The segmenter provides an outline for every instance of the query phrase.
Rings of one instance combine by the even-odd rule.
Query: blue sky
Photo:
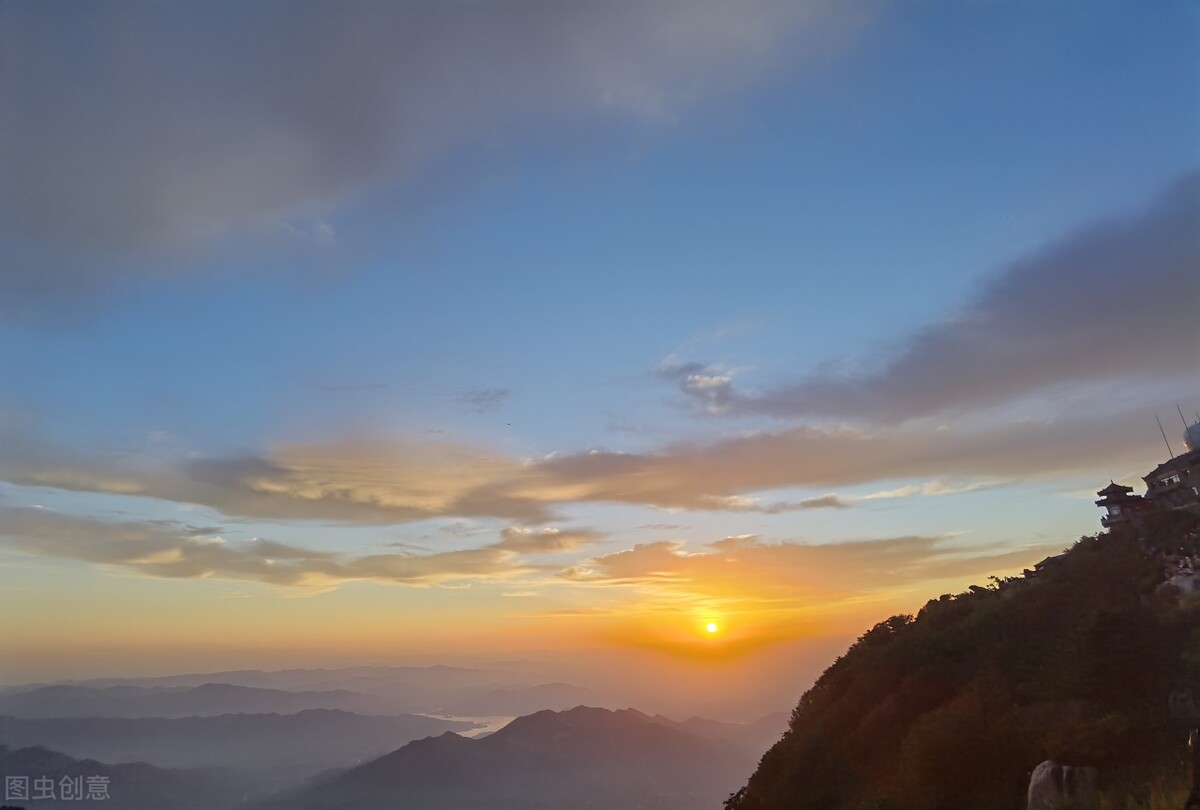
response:
[[[139,7],[111,1],[51,11],[32,3],[10,6],[0,165],[0,475],[4,600],[22,604],[32,586],[54,601],[63,570],[99,600],[139,579],[160,579],[145,604],[161,604],[163,586],[246,589],[254,600],[323,599],[363,581],[422,594],[448,587],[489,615],[505,615],[513,581],[542,611],[594,601],[615,617],[664,610],[655,569],[614,573],[637,548],[667,544],[691,587],[671,592],[689,610],[751,614],[758,608],[680,555],[708,555],[735,569],[738,557],[711,544],[734,535],[782,557],[810,544],[901,543],[904,565],[828,598],[833,605],[869,595],[910,610],[941,589],[1019,568],[1098,526],[1086,493],[1162,460],[1154,414],[1180,433],[1173,406],[1200,407],[1200,343],[1187,317],[1197,299],[1200,10],[1192,3],[552,3]],[[71,668],[52,638],[22,634],[31,673]],[[976,561],[946,576],[919,572],[947,549]],[[264,550],[265,539],[311,556]],[[919,554],[899,541],[928,538]]]

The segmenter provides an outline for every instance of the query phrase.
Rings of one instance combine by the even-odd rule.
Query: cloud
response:
[[[520,461],[452,442],[347,441],[321,445],[281,445],[264,454],[182,460],[167,466],[141,466],[137,460],[77,458],[30,446],[20,437],[6,443],[0,436],[0,459],[0,477],[13,483],[71,490],[145,496],[164,500],[208,506],[230,516],[264,519],[307,519],[362,523],[402,523],[437,517],[492,517],[530,523],[545,523],[551,517],[545,504],[512,495],[486,493],[492,483],[519,475],[525,464]]]
[[[672,355],[656,369],[656,376],[664,380],[677,384],[679,390],[708,413],[718,415],[731,411],[736,405],[737,395],[733,387],[733,377],[731,373],[714,366],[695,362],[682,362]]]
[[[410,585],[433,585],[479,579],[493,580],[528,575],[539,569],[520,561],[519,552],[500,544],[483,547],[424,554],[396,553],[355,556],[298,547],[266,539],[256,539],[234,544],[215,536],[199,536],[188,526],[172,526],[166,521],[138,522],[112,522],[24,507],[0,506],[0,539],[11,548],[33,555],[78,560],[100,565],[115,566],[146,576],[165,578],[210,578],[251,581],[324,590],[346,582],[368,580]]]
[[[712,496],[702,496],[701,502],[721,511],[775,514],[794,511],[831,508],[836,509],[848,508],[852,505],[833,493],[796,501],[784,501],[764,502],[761,498],[738,495]]]
[[[0,223],[12,242],[55,247],[55,259],[42,249],[0,264],[0,290],[33,294],[70,291],[62,276],[91,280],[133,270],[96,259],[96,249],[114,255],[226,240],[251,228],[329,246],[335,241],[336,220],[329,213],[338,203],[367,188],[410,184],[438,165],[541,135],[549,126],[586,131],[592,121],[668,122],[699,99],[720,95],[763,66],[786,45],[803,52],[795,36],[810,32],[814,52],[857,26],[862,13],[847,14],[831,2],[672,0],[583,3],[519,0],[497,3],[341,2],[150,4],[117,1],[52,10],[37,1],[5,4],[5,70],[22,80],[1,82]],[[154,252],[144,266],[178,268]]]
[[[631,454],[591,452],[557,456],[522,470],[522,475],[488,493],[494,498],[504,495],[548,503],[572,501],[601,501],[709,510],[722,505],[721,498],[792,487],[841,487],[908,478],[1014,479],[1055,473],[1088,472],[1144,455],[1151,439],[1145,428],[1146,412],[1138,410],[1122,414],[1025,421],[978,428],[911,427],[870,432],[856,429],[804,427],[739,436],[712,443],[672,445],[656,453]],[[750,505],[745,501],[724,501],[735,509]]]
[[[564,531],[556,528],[546,528],[535,530],[523,527],[507,527],[501,531],[501,540],[496,547],[524,554],[553,553],[572,551],[596,542],[601,538],[599,534],[589,530]]]
[[[675,363],[659,373],[677,383],[683,393],[711,414],[755,413],[774,416],[853,418],[894,422],[936,414],[961,413],[1011,402],[1032,395],[1050,395],[1072,385],[1121,382],[1132,385],[1154,380],[1194,380],[1199,358],[1194,303],[1200,299],[1200,172],[1177,180],[1151,207],[1134,215],[1093,224],[997,272],[961,310],[942,322],[929,324],[899,341],[900,348],[874,373],[859,376],[820,372],[792,384],[758,393],[737,391],[731,378],[699,363]]]
[[[812,509],[820,509],[829,508],[840,509],[847,508],[851,505],[835,494],[831,493],[822,496],[806,499],[796,502],[787,502],[781,505],[785,508]]]
[[[901,590],[910,585],[940,580],[974,577],[1025,565],[1059,549],[1051,546],[1015,549],[1006,545],[975,546],[947,536],[909,536],[815,545],[790,542],[768,543],[752,536],[739,536],[712,543],[706,551],[688,552],[682,543],[667,541],[638,545],[633,548],[597,557],[559,571],[558,576],[571,582],[601,586],[625,586],[685,595],[693,598],[742,606],[795,606],[833,608],[837,602],[852,603],[865,594]]]
[[[479,414],[489,413],[499,408],[512,392],[508,389],[494,388],[485,388],[483,389],[473,389],[461,392],[453,397],[454,401],[467,407],[469,411]]]
[[[328,247],[336,244],[336,232],[332,225],[322,220],[318,220],[314,222],[298,224],[284,221],[281,227],[288,233],[300,239],[321,246]]]
[[[860,496],[856,499],[861,501],[878,500],[887,500],[917,496],[940,496],[974,492],[1006,485],[1011,482],[1007,480],[988,479],[965,481],[951,481],[940,479],[935,479],[919,485],[913,484]]]
[[[562,504],[603,502],[698,510],[773,511],[837,507],[849,503],[829,494],[803,500],[771,502],[753,495],[794,487],[833,490],[851,486],[917,479],[922,494],[932,495],[1038,476],[1129,468],[1145,458],[1157,435],[1143,407],[1124,412],[960,427],[911,425],[870,431],[845,427],[805,427],[740,435],[713,442],[673,444],[647,453],[591,451],[520,460],[458,443],[367,440],[276,446],[265,454],[185,460],[168,465],[140,466],[138,459],[84,459],[31,446],[22,436],[8,442],[0,435],[0,479],[14,484],[143,496],[210,507],[230,517],[324,520],[351,523],[398,523],[444,517],[495,518],[526,526],[552,522]]]

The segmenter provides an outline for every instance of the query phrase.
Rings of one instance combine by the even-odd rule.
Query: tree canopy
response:
[[[1166,583],[1165,568],[1200,550],[1194,515],[1173,514],[1147,524],[1142,537],[1118,532],[1083,538],[1024,577],[993,579],[991,585],[931,600],[914,616],[894,615],[863,634],[798,701],[785,736],[765,754],[748,784],[725,803],[729,810],[1009,810],[1020,805],[1032,769],[1043,760],[1098,767],[1105,795],[1121,797],[1115,807],[1134,807],[1156,781],[1183,781],[1187,727],[1200,718],[1179,715],[1179,695],[1200,696],[1200,603]]]

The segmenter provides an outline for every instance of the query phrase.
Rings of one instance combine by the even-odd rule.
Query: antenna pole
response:
[[[1165,444],[1168,450],[1169,458],[1174,458],[1174,454],[1170,446],[1160,420],[1156,414],[1156,421],[1160,429],[1161,434]]]
[[[1177,410],[1181,418],[1185,431],[1186,433],[1188,426],[1186,420],[1182,413],[1182,411],[1178,403],[1176,403]]]

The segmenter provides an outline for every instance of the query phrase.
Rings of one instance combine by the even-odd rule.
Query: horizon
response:
[[[727,719],[771,705],[784,712],[846,646],[880,620],[1027,567],[1101,528],[1094,494],[1111,480],[1136,487],[1168,450],[1200,411],[1200,272],[1199,5],[801,2],[338,4],[148,6],[113,0],[57,9],[13,0],[0,24],[0,398],[0,609],[6,618],[0,685],[214,671],[507,661],[657,705],[695,706]]]

